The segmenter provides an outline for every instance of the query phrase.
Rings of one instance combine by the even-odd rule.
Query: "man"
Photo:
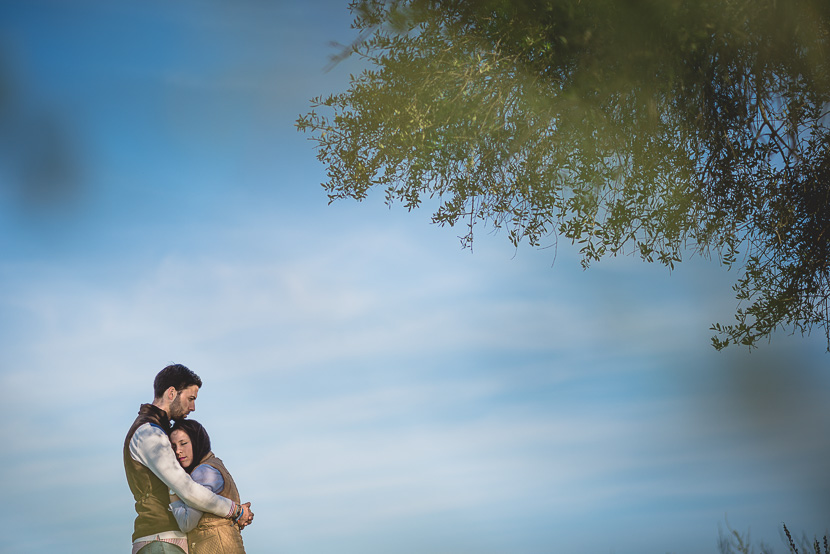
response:
[[[168,508],[170,490],[186,503],[201,511],[232,519],[241,527],[250,524],[253,518],[249,503],[239,505],[224,497],[217,495],[194,481],[180,466],[171,447],[168,436],[171,419],[182,419],[195,409],[195,402],[202,380],[192,371],[179,363],[164,368],[154,379],[154,403],[141,405],[139,414],[126,436],[123,454],[128,484],[134,496],[137,515],[133,536],[133,554],[146,554],[163,553],[180,554],[187,551],[187,537],[180,530],[172,513]]]

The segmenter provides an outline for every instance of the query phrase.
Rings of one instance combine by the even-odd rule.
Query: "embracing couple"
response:
[[[127,481],[135,499],[136,518],[132,538],[132,554],[182,554],[245,554],[240,531],[254,520],[249,503],[242,503],[234,481],[221,460],[212,453],[208,433],[198,422],[185,419],[195,408],[195,403],[202,381],[194,372],[179,363],[164,368],[155,378],[153,403],[141,405],[138,416],[126,436],[123,452]]]

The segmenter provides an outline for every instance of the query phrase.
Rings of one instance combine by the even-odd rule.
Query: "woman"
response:
[[[183,419],[176,422],[170,433],[171,444],[179,462],[195,481],[205,486],[215,493],[240,503],[240,497],[235,483],[221,460],[211,452],[210,439],[204,427],[194,420]],[[232,520],[201,512],[185,504],[174,496],[170,507],[182,531],[187,533],[189,554],[245,554],[240,529]]]

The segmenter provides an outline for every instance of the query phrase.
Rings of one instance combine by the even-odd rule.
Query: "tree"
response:
[[[399,202],[411,210],[430,198],[436,207],[431,220],[440,225],[465,225],[463,245],[470,248],[478,225],[504,229],[511,243],[537,246],[561,236],[579,245],[584,267],[608,255],[631,254],[672,267],[686,255],[701,255],[738,269],[736,322],[713,325],[713,344],[718,350],[730,344],[754,345],[780,327],[809,334],[816,325],[830,336],[830,2],[822,0],[483,0],[359,0],[350,5],[359,36],[343,53],[360,56],[369,68],[352,78],[347,91],[312,99],[312,110],[297,120],[299,130],[310,132],[320,161],[326,164],[329,199],[364,199],[371,190],[383,190],[387,203]]]

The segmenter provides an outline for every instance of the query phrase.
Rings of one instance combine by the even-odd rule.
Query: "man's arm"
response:
[[[208,512],[224,518],[232,517],[237,508],[236,504],[229,499],[215,494],[205,487],[193,481],[179,464],[171,447],[168,436],[160,427],[148,423],[139,427],[134,434],[129,445],[130,454],[133,459],[147,467],[160,479],[181,499],[189,505],[203,512]]]

